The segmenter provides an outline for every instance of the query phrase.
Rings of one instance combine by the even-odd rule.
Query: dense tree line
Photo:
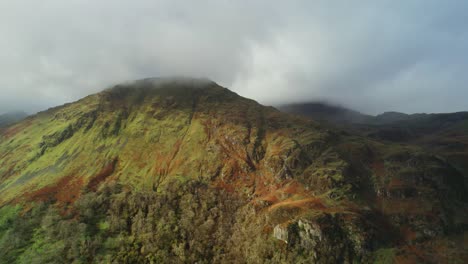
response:
[[[281,250],[281,243],[262,230],[267,220],[261,217],[257,217],[254,208],[230,193],[210,187],[197,181],[182,182],[175,180],[167,184],[160,192],[130,191],[117,184],[108,184],[96,192],[87,192],[67,210],[53,201],[36,203],[29,209],[18,206],[6,206],[0,209],[0,251],[3,255],[0,259],[0,263],[165,263],[261,262],[266,259],[286,260],[286,255]]]

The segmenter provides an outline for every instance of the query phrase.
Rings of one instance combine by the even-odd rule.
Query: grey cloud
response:
[[[328,100],[370,113],[392,110],[411,112],[438,112],[468,110],[464,100],[468,95],[466,71],[468,67],[467,53],[468,39],[467,19],[464,13],[468,5],[461,1],[361,1],[352,3],[348,1],[232,1],[225,0],[189,1],[57,0],[4,0],[0,4],[0,68],[3,74],[0,80],[0,112],[16,109],[34,111],[71,101],[100,90],[110,85],[128,80],[167,75],[184,75],[209,78],[243,95],[267,104],[315,100]]]

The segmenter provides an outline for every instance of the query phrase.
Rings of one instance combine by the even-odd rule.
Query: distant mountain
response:
[[[366,133],[369,137],[397,142],[405,142],[409,144],[421,146],[428,150],[443,156],[448,160],[456,167],[468,174],[468,112],[459,112],[457,113],[431,114],[423,114],[409,115],[407,119],[394,122],[389,125],[383,125],[375,126]],[[404,133],[407,138],[389,137],[391,131],[397,131],[397,133]],[[468,178],[465,180],[468,182]]]
[[[323,121],[337,124],[338,123],[367,123],[371,121],[374,117],[364,114],[339,106],[333,105],[328,103],[320,102],[311,102],[309,103],[304,103],[281,105],[277,107],[280,110],[286,112],[305,116],[318,121]]]
[[[459,129],[464,130],[468,121],[468,112],[429,114],[422,113],[418,114],[408,114],[397,112],[387,112],[375,116],[363,114],[353,110],[331,104],[318,102],[312,102],[310,103],[282,105],[277,107],[281,111],[310,118],[310,119],[321,122],[332,124],[339,127],[349,127],[351,126],[365,128],[390,129],[408,129],[414,134],[413,137],[420,137],[421,134],[436,133],[448,130]]]
[[[5,127],[9,125],[19,121],[23,119],[28,116],[28,114],[24,112],[20,111],[15,111],[17,112],[9,112],[4,114],[0,114],[0,128],[3,127]]]
[[[291,113],[297,114],[328,124],[332,124],[336,127],[351,133],[383,141],[399,143],[422,147],[428,151],[435,153],[444,157],[454,166],[465,173],[468,176],[468,112],[421,114],[406,114],[398,112],[388,112],[375,116],[366,115],[365,118],[347,118],[350,114],[355,115],[356,111],[328,105],[319,108],[307,107],[297,107],[293,105],[278,108],[282,110]],[[310,103],[304,105],[323,105],[320,103]],[[466,181],[468,184],[468,177],[466,177]]]
[[[464,174],[443,158],[419,147],[357,136],[314,121],[284,113],[238,95],[208,80],[156,78],[121,84],[75,102],[39,113],[0,131],[0,263],[388,263],[465,262],[467,253],[461,242],[468,227],[468,191],[464,182]]]
[[[404,113],[396,112],[385,112],[383,113],[378,115],[374,117],[372,121],[375,123],[383,124],[387,123],[391,123],[395,122],[402,121],[410,119],[410,115]]]

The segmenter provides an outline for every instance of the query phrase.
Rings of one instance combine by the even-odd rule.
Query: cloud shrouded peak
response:
[[[274,104],[314,100],[328,100],[365,112],[373,113],[394,110],[409,112],[438,112],[466,110],[465,99],[468,95],[467,59],[468,33],[464,11],[468,5],[459,1],[362,1],[350,3],[323,1],[293,1],[273,3],[269,1],[136,1],[45,0],[41,1],[8,0],[0,2],[0,67],[3,73],[0,79],[0,113],[15,109],[33,111],[74,100],[119,82],[156,76],[170,76],[179,75],[209,78],[243,95],[267,104]]]

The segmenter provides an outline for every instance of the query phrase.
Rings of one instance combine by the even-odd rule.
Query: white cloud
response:
[[[373,113],[388,110],[397,110],[413,112],[462,110],[466,106],[462,98],[468,96],[466,85],[468,78],[464,73],[467,69],[468,31],[464,11],[468,5],[458,1],[364,1],[344,3],[325,1],[289,1],[285,2],[213,0],[201,1],[177,1],[71,0],[5,0],[0,3],[0,69],[2,73],[0,80],[0,112],[19,108],[32,111],[74,100],[118,82],[134,79],[165,75],[188,75],[210,78],[240,93],[266,104],[286,102],[326,99],[364,111]]]

